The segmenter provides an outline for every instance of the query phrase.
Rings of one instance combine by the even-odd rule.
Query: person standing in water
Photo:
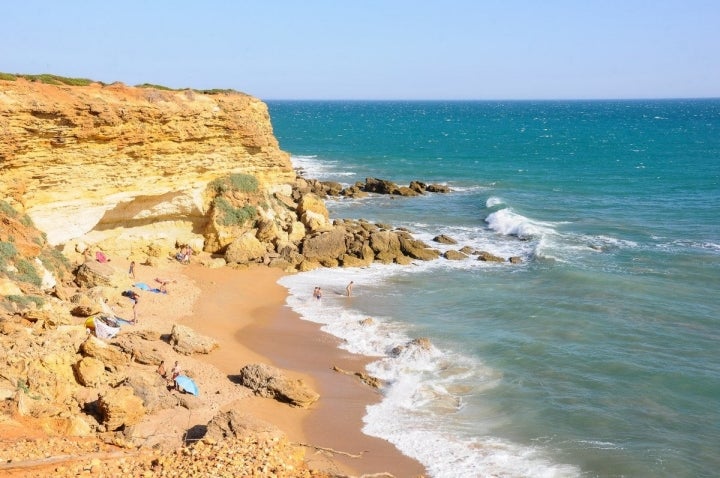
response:
[[[352,290],[354,283],[354,281],[352,281],[347,285],[346,290],[346,294],[348,297],[352,296]]]

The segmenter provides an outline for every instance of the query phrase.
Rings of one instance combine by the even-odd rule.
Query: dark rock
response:
[[[486,251],[481,251],[479,254],[478,260],[482,261],[491,262],[505,262],[505,259],[501,257],[492,254]]]
[[[447,193],[451,192],[451,189],[447,186],[436,184],[432,184],[427,186],[426,190],[427,192],[438,193]]]
[[[444,257],[449,260],[462,260],[467,258],[468,256],[464,254],[461,252],[453,250],[449,250],[444,253],[443,256]]]
[[[433,238],[433,241],[444,244],[457,244],[456,240],[444,234],[442,234]]]

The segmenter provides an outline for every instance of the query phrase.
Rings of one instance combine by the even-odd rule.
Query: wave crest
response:
[[[485,221],[492,230],[504,235],[515,236],[521,239],[525,239],[542,235],[553,232],[553,228],[549,225],[541,222],[533,221],[526,217],[514,212],[510,208],[505,208],[488,215]]]

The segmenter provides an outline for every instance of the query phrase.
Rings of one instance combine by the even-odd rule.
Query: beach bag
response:
[[[115,320],[105,317],[99,316],[94,317],[94,329],[96,337],[103,339],[109,339],[114,337],[118,334],[120,330],[120,326]]]

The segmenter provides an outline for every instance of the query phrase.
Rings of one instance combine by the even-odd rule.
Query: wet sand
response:
[[[366,406],[381,399],[378,391],[364,384],[355,377],[332,371],[334,365],[351,372],[363,371],[368,359],[337,349],[337,339],[321,331],[318,325],[301,319],[285,304],[286,290],[276,283],[284,272],[262,266],[240,270],[228,268],[213,269],[192,265],[181,270],[200,290],[191,315],[179,320],[201,333],[217,339],[221,347],[202,359],[212,364],[232,378],[247,363],[264,362],[282,368],[293,378],[302,378],[320,394],[321,398],[308,410],[299,409],[267,399],[256,397],[244,399],[241,404],[246,411],[279,427],[294,441],[344,452],[329,455],[309,446],[306,456],[311,464],[341,473],[359,474],[388,472],[399,478],[422,476],[426,471],[418,462],[403,455],[389,442],[362,434],[362,418]]]

